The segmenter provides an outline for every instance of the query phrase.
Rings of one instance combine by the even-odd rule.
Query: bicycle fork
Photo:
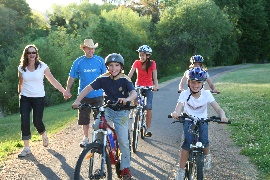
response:
[[[95,131],[93,131],[92,140],[92,142],[97,142],[101,140],[102,139],[97,139],[98,137],[98,133],[102,133],[103,135],[103,140],[102,142],[98,142],[102,144],[103,142],[102,150],[102,154],[101,152],[102,157],[101,162],[100,177],[102,178],[106,177],[106,175],[104,171],[105,167],[106,159],[106,153],[107,137],[107,131],[101,130],[103,129],[99,129]],[[95,158],[93,157],[94,153],[93,152],[91,159]],[[101,138],[100,136],[99,138]]]

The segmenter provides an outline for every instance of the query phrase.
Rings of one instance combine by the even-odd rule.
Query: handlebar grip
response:
[[[181,93],[183,91],[179,90],[178,89],[178,93]]]
[[[168,115],[168,118],[172,118],[172,116],[170,115]]]
[[[126,104],[128,106],[132,105],[131,104],[131,101],[127,101]]]
[[[231,124],[231,121],[226,122],[220,121],[215,121],[219,124]]]

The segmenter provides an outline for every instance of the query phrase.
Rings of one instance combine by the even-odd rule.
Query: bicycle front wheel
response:
[[[203,180],[203,169],[204,161],[204,157],[203,153],[199,153],[198,155],[197,153],[196,159],[197,169],[196,167],[197,175],[197,179],[199,180]]]
[[[195,180],[196,178],[196,162],[195,164],[196,160],[194,159],[194,155],[192,151],[191,151],[189,155],[189,158],[186,164],[186,166],[185,171],[186,169],[185,178],[187,180]]]
[[[136,153],[137,149],[139,136],[140,128],[139,124],[140,122],[140,112],[138,111],[135,116],[134,125],[133,135],[132,148],[134,153]]]
[[[94,180],[95,179],[103,179],[112,180],[112,171],[111,162],[108,154],[106,150],[103,153],[103,145],[98,143],[91,143],[86,146],[86,147],[81,153],[77,161],[74,174],[74,178],[75,180],[86,179]],[[106,159],[105,157],[105,161],[102,162],[103,157],[105,152]]]
[[[141,138],[144,139],[146,134],[146,117],[144,112],[141,118],[140,116],[141,120],[140,118],[141,122],[140,121],[141,125],[141,130],[140,128],[141,134]]]

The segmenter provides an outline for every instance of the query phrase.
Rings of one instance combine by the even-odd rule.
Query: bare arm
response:
[[[79,95],[72,105],[73,108],[77,108],[81,101],[89,92],[93,90],[92,86],[90,84],[84,88]]]
[[[154,70],[153,73],[154,86],[154,90],[155,92],[158,88],[158,83],[157,74],[157,70]]]
[[[178,102],[175,108],[175,111],[172,113],[171,114],[174,119],[177,119],[180,115],[182,110],[183,104],[180,102]]]
[[[118,98],[118,100],[119,102],[124,104],[128,101],[132,101],[137,98],[137,92],[134,90],[132,90],[127,98]]]
[[[211,105],[219,116],[220,116],[221,120],[225,122],[228,122],[228,120],[223,109],[222,109],[216,101],[214,101],[210,103]]]
[[[184,87],[184,83],[187,81],[187,77],[185,75],[184,73],[184,75],[181,79],[179,85],[179,90],[182,91],[184,90],[183,85]]]
[[[19,81],[18,86],[18,93],[20,94],[21,91],[23,86],[23,82],[22,73],[20,72],[18,72]]]
[[[130,70],[129,74],[128,75],[129,78],[133,78],[132,77],[136,69],[132,67]]]
[[[67,82],[66,90],[64,94],[65,97],[70,98],[72,96],[70,92],[70,90],[74,82],[74,78],[73,78],[70,76],[69,75]]]
[[[44,72],[45,76],[52,85],[57,89],[64,94],[65,92],[65,90],[62,86],[54,77],[50,71],[49,67],[47,67]]]
[[[218,92],[211,80],[210,78],[206,78],[208,79],[206,80],[209,86],[213,92]]]

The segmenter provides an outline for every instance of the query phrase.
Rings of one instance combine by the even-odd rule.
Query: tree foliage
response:
[[[264,45],[263,41],[265,40],[264,35],[265,30],[268,28],[267,19],[269,19],[269,17],[267,17],[267,13],[264,11],[265,9],[262,3],[262,1],[256,1],[248,0],[242,1],[242,0],[238,3],[241,8],[241,17],[239,20],[238,28],[239,28],[241,32],[241,36],[238,41],[238,42],[240,49],[240,61],[245,62],[258,62],[261,55],[261,49],[264,49],[263,45]]]
[[[165,10],[160,21],[157,25],[157,35],[156,39],[160,40],[158,43],[167,53],[165,54],[171,54],[170,63],[182,61],[186,61],[188,64],[188,57],[195,54],[201,54],[205,57],[207,65],[213,65],[213,61],[212,58],[217,51],[219,50],[223,37],[227,35],[232,31],[233,27],[229,21],[225,14],[223,14],[213,1],[205,0],[183,0],[177,4],[174,8],[172,8]],[[188,67],[187,63],[185,67]]]

